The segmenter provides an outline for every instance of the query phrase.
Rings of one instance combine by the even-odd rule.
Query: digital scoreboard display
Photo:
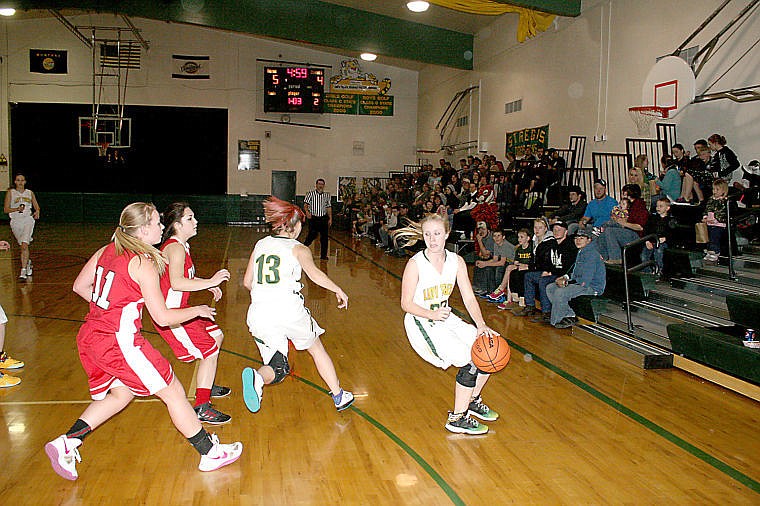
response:
[[[321,68],[313,68],[302,66],[295,66],[291,67],[264,67],[264,112],[303,113],[323,113],[323,107],[325,71]]]

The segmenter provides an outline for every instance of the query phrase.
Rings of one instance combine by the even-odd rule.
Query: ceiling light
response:
[[[429,3],[426,1],[420,1],[414,0],[416,1],[410,1],[406,4],[408,9],[413,12],[423,12],[429,9]]]
[[[360,55],[361,59],[365,61],[375,61],[377,57],[377,55],[373,53],[371,53],[365,52]]]
[[[12,8],[0,8],[0,16],[4,16],[8,17],[14,15],[16,11]]]

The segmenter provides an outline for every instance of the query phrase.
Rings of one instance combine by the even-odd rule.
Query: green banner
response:
[[[526,147],[530,146],[534,148],[540,146],[546,148],[548,147],[548,136],[549,124],[543,126],[524,129],[506,133],[506,153],[513,151],[518,158],[522,156]]]
[[[358,115],[393,116],[393,109],[394,103],[393,96],[379,95],[360,95]]]
[[[333,114],[347,114],[356,115],[358,111],[358,95],[354,94],[338,93],[325,93],[324,98],[324,105],[323,112]]]

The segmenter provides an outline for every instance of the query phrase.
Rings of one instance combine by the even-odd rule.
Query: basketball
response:
[[[509,362],[511,355],[511,350],[509,345],[505,339],[498,334],[491,336],[484,334],[480,334],[476,339],[472,346],[471,353],[471,357],[474,365],[481,371],[487,373],[494,373],[503,369]]]

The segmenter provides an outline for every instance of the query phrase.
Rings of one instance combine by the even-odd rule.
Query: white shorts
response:
[[[445,369],[451,366],[461,367],[471,362],[471,348],[477,336],[477,327],[465,322],[452,313],[445,321],[431,321],[406,313],[404,323],[408,339],[414,350],[426,361],[438,367]]]
[[[261,354],[262,360],[265,364],[269,363],[277,350],[286,357],[288,353],[288,339],[292,342],[296,350],[306,350],[325,332],[311,316],[310,311],[301,305],[301,311],[283,311],[281,307],[268,306],[255,308],[253,304],[248,308],[247,323]]]
[[[10,219],[10,226],[15,237],[19,244],[25,243],[29,244],[33,241],[32,236],[35,225],[35,219],[31,216],[22,216]]]
[[[7,318],[6,314],[3,309],[1,305],[0,308],[0,325],[4,324],[8,322],[8,318]]]

